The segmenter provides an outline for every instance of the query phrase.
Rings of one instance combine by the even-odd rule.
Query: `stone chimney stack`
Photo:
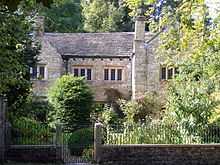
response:
[[[44,33],[44,16],[37,16],[35,20],[35,24],[34,29],[36,38],[37,37],[43,37]]]
[[[144,15],[144,13],[142,9],[141,8],[139,14],[136,18],[135,27],[135,34],[133,50],[132,65],[132,99],[136,99],[144,95],[146,91],[147,77],[147,56],[145,48],[145,23],[146,19]]]

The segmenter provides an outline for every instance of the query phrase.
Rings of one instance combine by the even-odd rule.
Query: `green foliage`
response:
[[[209,124],[203,131],[202,136],[202,138],[201,136],[203,142],[206,143],[220,143],[220,129],[219,125],[213,124]]]
[[[86,83],[83,77],[75,77],[71,75],[65,75],[60,78],[56,80],[55,84],[53,86],[49,91],[49,102],[50,102],[54,109],[49,113],[49,120],[51,123],[53,125],[57,123],[63,123],[65,127],[65,128],[69,129],[74,130],[81,127],[82,123],[88,123],[90,120],[90,113],[92,110],[93,98],[93,94],[90,89],[88,85]]]
[[[21,116],[24,116],[35,119],[36,120],[41,122],[45,122],[47,121],[47,117],[49,112],[52,111],[53,108],[47,100],[44,99],[46,98],[38,97],[34,97],[30,98],[28,102],[23,106],[24,114]],[[21,111],[22,113],[22,110]]]
[[[130,101],[120,100],[119,103],[121,109],[125,116],[125,121],[129,123],[134,123],[140,121],[142,121],[149,117],[151,118],[155,118],[159,116],[160,116],[162,105],[161,101],[159,96],[155,93],[148,92],[143,97],[138,99],[134,101]]]
[[[80,129],[72,133],[69,138],[68,143],[68,148],[69,148],[72,155],[80,155],[78,156],[82,155],[83,151],[85,151],[85,149],[89,149],[93,144],[93,129],[89,128],[82,128],[84,129]]]
[[[156,120],[150,121],[149,120],[142,123],[127,123],[123,125],[118,125],[114,126],[110,125],[107,128],[107,132],[106,139],[105,143],[110,144],[190,144],[194,143],[195,144],[199,144],[203,142],[202,140],[202,136],[195,135],[188,132],[186,128],[180,125],[171,125],[163,123],[162,124],[160,120]],[[211,137],[210,134],[207,136]]]
[[[12,143],[15,144],[20,145],[18,144],[27,145],[31,145],[48,144],[52,144],[53,142],[53,135],[50,129],[47,124],[41,123],[29,118],[23,117],[13,120],[12,127]]]
[[[115,98],[119,98],[117,97],[111,97],[109,98],[114,98],[112,100],[116,102],[118,106],[119,106],[117,112],[115,109],[114,104],[107,104],[98,111],[100,112],[95,114],[97,115],[92,117],[101,122],[105,125],[114,125],[124,123],[131,124],[136,123],[140,121],[144,121],[148,119],[148,118],[152,118],[155,119],[161,117],[161,111],[162,105],[160,97],[155,93],[154,92],[150,92],[145,94],[145,96],[137,100],[128,101],[121,99],[120,99],[116,101]],[[118,112],[121,111],[122,115]]]
[[[7,6],[10,10],[14,10],[13,11],[18,9],[19,8],[19,4],[23,3],[23,2],[27,3],[31,4],[30,3],[34,4],[32,3],[41,3],[45,6],[49,6],[48,7],[52,4],[53,1],[56,1],[54,0],[1,0],[0,3],[0,5],[4,5]],[[62,1],[60,0],[56,0],[57,1]]]
[[[94,156],[93,158],[94,154],[94,150],[91,148],[87,149],[84,149],[82,154],[82,158],[85,160],[89,161],[93,161]]]
[[[16,111],[25,101],[30,91],[31,85],[29,78],[30,78],[29,71],[29,67],[33,65],[36,61],[36,57],[39,52],[39,48],[38,44],[34,43],[33,37],[31,36],[32,30],[33,17],[27,15],[20,9],[19,11],[13,12],[1,6],[0,7],[0,46],[1,44],[0,51],[0,93],[7,96],[11,112],[16,113]]]
[[[104,124],[107,125],[111,124],[115,124],[119,122],[120,122],[120,120],[119,115],[115,112],[111,106],[105,105],[103,109],[103,110],[99,116],[98,120]]]
[[[52,111],[53,107],[50,104],[44,97],[40,97],[34,96],[30,94],[29,94],[25,100],[25,102],[23,102],[22,106],[18,107],[15,112],[11,113],[8,114],[8,118],[11,122],[12,121],[19,117],[24,117],[28,118],[33,119],[40,122],[47,122],[47,117],[49,112]]]
[[[107,1],[99,0],[95,0],[91,2],[84,2],[82,5],[83,9],[84,25],[84,30],[88,32],[105,32],[124,31],[130,31],[131,29],[131,20],[128,15],[127,10],[123,7],[117,7],[112,3]]]
[[[163,56],[167,58],[168,63],[178,63],[180,72],[179,74],[172,82],[169,89],[168,104],[167,103],[168,110],[165,120],[171,123],[177,123],[185,125],[188,130],[195,129],[197,133],[201,133],[203,127],[209,124],[209,120],[215,108],[218,103],[213,96],[214,93],[219,92],[219,63],[220,53],[219,40],[220,42],[219,33],[219,21],[215,24],[208,19],[208,11],[204,4],[204,1],[186,1],[175,6],[175,8],[171,8],[165,7],[163,10],[163,15],[159,26],[167,27],[160,37],[162,44],[159,51]],[[180,58],[180,61],[175,60]]]
[[[45,31],[48,32],[78,32],[82,31],[82,23],[81,8],[79,0],[64,0],[64,1],[57,3],[53,3],[49,8],[45,7],[42,9],[41,14],[45,16]]]
[[[149,5],[151,5],[155,4],[156,0],[124,0],[126,5],[127,5],[130,10],[131,10],[129,14],[132,16],[137,16],[135,15],[139,14],[140,11],[137,10],[141,8],[140,7],[146,8],[146,7],[148,8],[150,13],[148,13],[148,15],[152,14],[152,11],[150,10],[154,10],[151,8],[149,9]]]

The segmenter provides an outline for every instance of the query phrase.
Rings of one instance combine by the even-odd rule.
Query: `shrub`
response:
[[[44,99],[46,98],[41,97],[37,97],[35,96],[31,98],[29,102],[28,102],[24,108],[25,108],[26,116],[29,118],[33,118],[38,121],[45,122],[46,122],[47,118],[48,112],[52,110],[53,107],[49,104],[49,102]]]
[[[120,104],[119,106],[118,101],[119,99],[123,99],[127,100],[129,98],[127,98],[117,89],[110,88],[106,88],[104,94],[106,96],[106,100],[108,105],[111,106],[112,110],[116,113],[117,113],[120,118],[123,118],[124,117],[123,113],[120,108]]]
[[[48,112],[53,108],[46,99],[45,97],[40,97],[34,96],[31,94],[26,98],[26,101],[27,102],[23,103],[22,107],[18,107],[20,108],[15,111],[17,112],[13,112],[9,111],[8,116],[9,121],[13,122],[15,120],[21,117],[23,117],[33,119],[37,121],[44,122],[48,121],[47,120]]]
[[[113,108],[107,105],[105,105],[103,109],[103,111],[99,117],[99,119],[102,123],[106,125],[110,124],[114,125],[120,122],[120,120],[119,116],[113,109]]]
[[[162,107],[162,104],[159,97],[156,93],[150,92],[148,93],[146,93],[143,97],[138,99],[134,101],[119,100],[119,104],[121,109],[125,116],[125,121],[129,123],[137,122],[142,120],[146,120],[147,117],[154,118],[158,118],[160,115]]]
[[[12,124],[12,142],[15,144],[26,144],[30,145],[39,144],[52,144],[53,140],[53,135],[50,129],[47,124],[43,123],[40,123],[33,119],[30,119],[25,117],[21,117],[21,118],[14,120]]]
[[[89,87],[86,83],[83,77],[74,77],[70,75],[65,75],[60,78],[56,81],[54,85],[49,91],[49,101],[54,108],[54,110],[50,111],[49,116],[49,120],[51,123],[53,125],[57,123],[63,123],[66,129],[75,130],[79,128],[81,128],[82,121],[86,123],[88,123],[90,119],[90,113],[92,109],[93,99],[93,95]]]
[[[84,149],[86,149],[90,148],[93,144],[93,129],[89,128],[84,128],[80,129],[72,133],[69,138],[68,143],[68,148],[69,148],[72,155],[76,155],[81,156]]]
[[[89,149],[84,149],[82,154],[82,158],[88,161],[92,161],[93,160],[94,150],[91,148],[87,148]]]

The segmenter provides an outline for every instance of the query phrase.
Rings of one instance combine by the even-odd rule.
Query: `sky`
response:
[[[208,7],[209,7],[210,13],[210,14],[212,17],[216,17],[218,12],[219,14],[220,12],[220,0],[205,0]]]

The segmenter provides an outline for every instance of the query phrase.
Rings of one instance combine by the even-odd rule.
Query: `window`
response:
[[[78,76],[78,72],[79,70],[78,69],[74,69],[74,76]]]
[[[115,69],[111,69],[111,80],[115,80]]]
[[[166,79],[166,68],[164,66],[161,70],[161,79],[164,80]]]
[[[33,80],[37,79],[42,80],[46,79],[46,67],[43,65],[36,65],[38,66],[30,67],[30,71],[31,79]]]
[[[122,80],[122,69],[118,69],[117,75],[117,79],[118,81]]]
[[[174,78],[175,75],[179,73],[178,68],[176,67],[161,67],[161,80],[166,80]]]
[[[104,80],[109,80],[114,81],[118,80],[116,81],[122,81],[122,69],[109,68],[105,68],[107,69],[104,69]]]
[[[83,76],[85,76],[85,69],[81,69],[80,75]]]
[[[109,69],[104,69],[104,80],[109,80]]]
[[[74,68],[73,71],[74,76],[79,77],[77,76],[82,76],[86,78],[88,80],[92,80],[92,69],[90,68]]]
[[[91,69],[87,69],[87,80],[91,80]]]
[[[42,79],[46,78],[45,77],[45,67],[44,66],[40,66],[39,71],[39,77]]]
[[[37,67],[31,67],[30,70],[31,75],[31,79],[37,79]]]
[[[172,79],[173,77],[173,68],[169,68],[168,71],[168,79]]]

